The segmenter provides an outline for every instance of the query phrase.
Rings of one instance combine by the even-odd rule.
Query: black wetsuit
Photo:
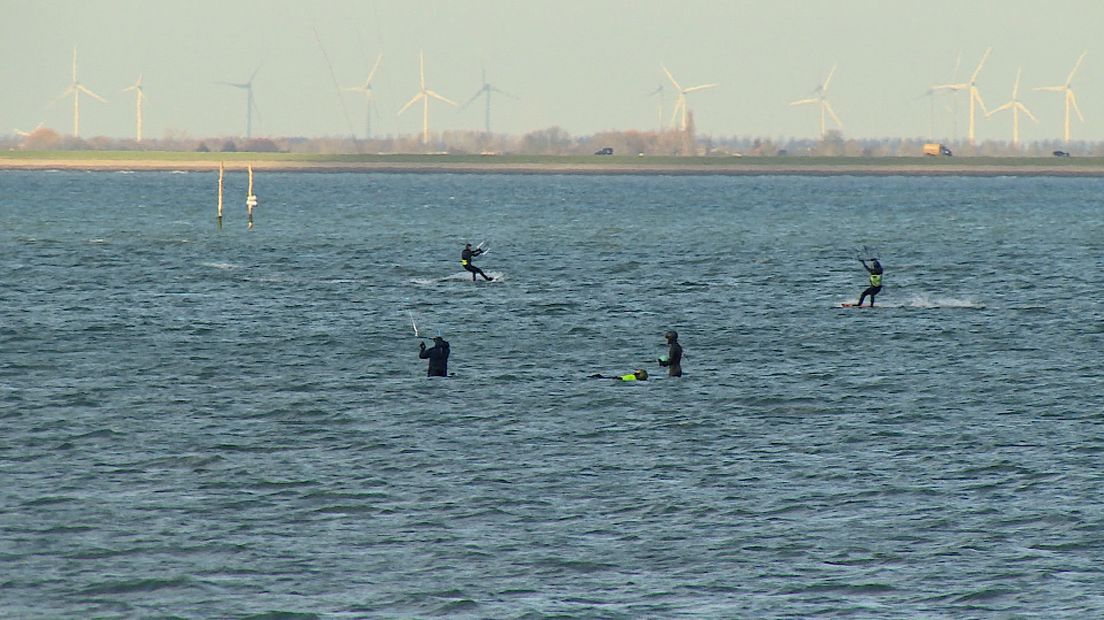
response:
[[[857,305],[861,306],[866,297],[870,296],[870,305],[874,307],[875,299],[875,295],[879,293],[882,289],[882,279],[883,269],[880,263],[876,260],[872,261],[872,265],[868,266],[865,261],[860,259],[864,267],[870,273],[870,286],[862,292]]]
[[[447,365],[450,352],[449,343],[443,339],[435,340],[435,345],[430,348],[426,348],[424,342],[420,343],[420,349],[419,358],[424,359],[429,359],[427,377],[439,376],[443,377],[448,376]]]
[[[681,361],[683,353],[681,345],[675,340],[669,340],[669,349],[666,361],[660,360],[660,365],[668,368],[668,373],[669,377],[682,377]]]
[[[481,276],[486,280],[491,280],[494,278],[488,276],[479,268],[473,265],[471,261],[474,257],[483,253],[483,249],[479,248],[473,250],[467,247],[462,251],[461,260],[462,266],[468,271],[472,273],[472,280],[475,281],[477,274]]]

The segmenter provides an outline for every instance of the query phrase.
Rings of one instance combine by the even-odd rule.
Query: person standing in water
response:
[[[428,363],[427,376],[432,377],[436,376],[443,377],[448,377],[448,371],[447,367],[450,350],[449,343],[440,336],[433,337],[434,346],[427,349],[424,341],[419,342],[420,351],[419,356],[420,359],[429,359]]]
[[[877,258],[870,258],[871,264],[867,265],[866,261],[860,258],[860,261],[869,274],[869,284],[871,285],[862,292],[857,305],[861,307],[868,294],[870,298],[870,306],[873,307],[875,303],[875,295],[881,291],[882,287],[883,268]]]
[[[660,357],[658,361],[661,366],[668,368],[668,377],[682,377],[681,361],[683,353],[682,347],[678,342],[678,336],[677,332],[673,330],[669,330],[664,335],[668,344],[668,354]]]
[[[479,268],[472,264],[472,259],[477,256],[482,255],[484,251],[481,247],[473,249],[470,243],[467,243],[461,255],[460,264],[468,271],[472,273],[472,280],[476,282],[476,274],[480,275],[487,281],[492,281],[494,278],[486,274]]]

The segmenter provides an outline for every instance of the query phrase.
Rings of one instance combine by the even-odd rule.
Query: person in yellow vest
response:
[[[590,378],[605,378],[612,379],[623,382],[636,381],[647,381],[648,377],[647,371],[643,369],[636,369],[633,373],[617,376],[613,376],[611,377],[600,374],[596,374],[590,375]]]
[[[462,253],[460,261],[465,270],[471,272],[473,282],[476,281],[476,274],[481,276],[486,280],[491,282],[494,278],[486,274],[480,269],[472,264],[472,259],[485,251],[481,248],[473,249],[470,243],[467,243]]]
[[[862,306],[865,299],[869,294],[870,300],[870,306],[873,307],[875,302],[875,295],[881,291],[883,275],[884,270],[877,258],[870,258],[871,264],[868,266],[865,260],[859,259],[869,274],[869,282],[870,286],[861,293],[857,306]]]

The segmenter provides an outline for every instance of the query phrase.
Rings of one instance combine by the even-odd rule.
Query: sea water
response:
[[[773,177],[257,173],[255,228],[246,229],[244,174],[229,174],[224,225],[216,228],[216,174],[52,172],[0,172],[0,614],[7,617],[356,618],[364,617],[561,618],[1084,618],[1104,616],[1104,389],[1100,361],[1104,347],[1102,179],[1085,178]],[[424,336],[439,333],[451,343],[450,379],[427,379],[410,318]],[[885,265],[885,286],[873,309],[843,309],[866,285],[862,246]],[[669,380],[657,362],[668,329],[679,331],[685,377]],[[485,242],[491,250],[475,262],[497,279],[473,283],[458,263],[463,244]],[[652,379],[628,385],[587,376],[631,372],[646,368]]]

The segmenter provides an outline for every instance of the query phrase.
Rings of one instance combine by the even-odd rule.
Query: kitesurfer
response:
[[[419,342],[420,353],[419,358],[429,360],[428,364],[427,375],[431,377],[437,376],[444,377],[448,376],[447,366],[450,349],[449,343],[440,336],[433,337],[434,346],[427,349],[424,341]]]
[[[865,299],[869,294],[870,300],[870,306],[873,307],[875,302],[875,295],[879,293],[882,288],[883,268],[877,258],[870,258],[871,264],[868,266],[865,259],[859,259],[863,266],[869,273],[869,284],[871,285],[862,292],[857,305],[861,307]]]
[[[476,274],[480,275],[487,281],[493,280],[494,278],[486,274],[479,268],[472,264],[472,259],[484,253],[483,249],[478,247],[473,249],[470,243],[467,243],[461,255],[460,263],[467,271],[471,272],[473,282],[476,281]]]
[[[666,331],[664,336],[668,344],[668,353],[658,359],[660,365],[668,368],[668,377],[682,377],[681,361],[683,353],[682,347],[678,342],[678,336],[677,332],[673,330]]]

